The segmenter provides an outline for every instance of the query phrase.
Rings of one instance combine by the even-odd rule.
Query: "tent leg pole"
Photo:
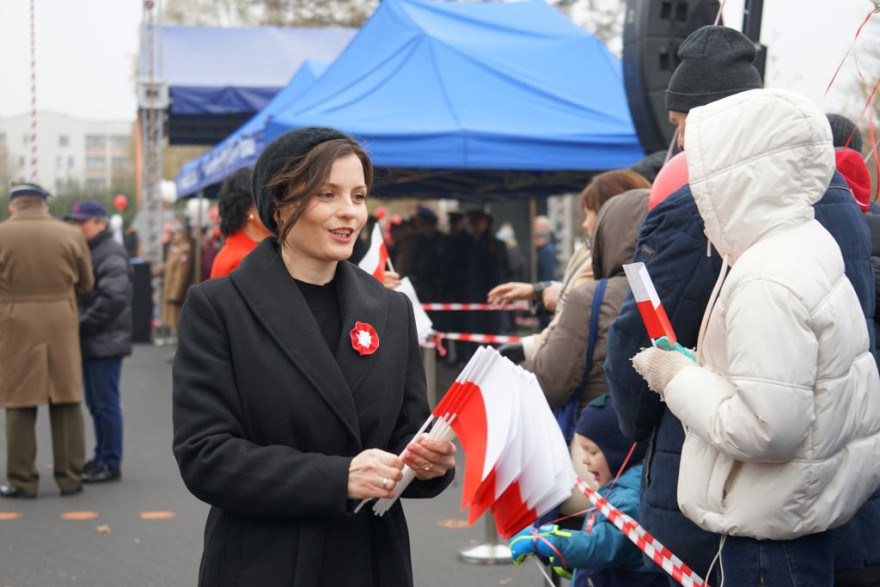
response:
[[[204,190],[199,190],[198,195],[198,206],[196,227],[194,227],[195,255],[193,266],[194,273],[193,275],[194,279],[193,283],[197,284],[201,282],[201,273],[202,245],[203,237],[202,230],[203,220],[202,213],[204,202]]]
[[[534,243],[534,222],[537,215],[537,204],[535,196],[531,196],[529,199],[529,225],[530,243]],[[533,244],[529,247],[530,253],[530,271],[531,283],[537,283],[537,250]]]
[[[498,564],[512,564],[510,549],[506,544],[499,543],[499,539],[492,516],[487,512],[483,517],[485,528],[485,542],[476,546],[460,549],[458,553],[459,560],[466,563],[491,565]]]
[[[436,405],[438,400],[437,395],[436,370],[436,348],[429,346],[422,347],[422,356],[424,368],[426,376],[427,390],[427,397],[429,406],[432,410]]]

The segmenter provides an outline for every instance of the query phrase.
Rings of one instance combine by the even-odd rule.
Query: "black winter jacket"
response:
[[[79,314],[80,336],[82,356],[84,360],[127,356],[131,354],[132,344],[132,272],[127,252],[124,247],[113,240],[111,231],[105,230],[88,241],[95,280],[95,289],[79,298]]]

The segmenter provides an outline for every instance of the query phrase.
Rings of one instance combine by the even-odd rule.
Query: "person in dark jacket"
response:
[[[260,243],[230,275],[200,283],[189,290],[180,321],[179,344],[173,370],[173,449],[185,484],[194,495],[210,505],[198,584],[205,586],[412,586],[413,580],[406,520],[398,500],[384,516],[375,516],[369,506],[354,512],[362,499],[392,498],[407,465],[416,475],[403,497],[434,497],[453,480],[455,445],[415,435],[429,414],[425,379],[411,304],[405,295],[391,290],[347,260],[367,217],[366,199],[373,179],[369,157],[353,139],[333,129],[309,127],[289,132],[266,146],[254,168],[254,192],[261,221],[274,234]]]
[[[119,389],[122,361],[132,351],[132,272],[126,249],[114,240],[108,225],[106,208],[98,201],[87,200],[76,204],[67,218],[75,222],[82,231],[89,247],[95,282],[94,290],[79,298],[79,320],[85,401],[93,420],[96,444],[93,458],[84,465],[82,481],[87,484],[118,480],[121,476],[121,466],[123,450],[123,421]]]
[[[683,426],[632,367],[631,358],[651,344],[634,299],[629,292],[618,318],[611,324],[605,370],[623,433],[632,440],[650,439],[641,494],[640,511],[642,525],[699,574],[708,569],[717,549],[713,537],[681,514],[677,501],[680,455],[684,437]],[[701,319],[721,267],[721,258],[713,251],[707,256],[707,237],[689,186],[685,184],[649,213],[641,230],[634,260],[645,263],[680,343],[688,347],[696,346]],[[752,65],[755,55],[754,44],[742,34],[726,27],[708,26],[693,32],[678,49],[682,62],[673,74],[666,94],[671,123],[678,125],[678,143],[683,148],[686,113],[692,108],[762,85],[759,72]],[[843,177],[836,172],[824,196],[814,207],[815,218],[832,234],[843,254],[846,273],[857,294],[868,324],[874,314],[874,285],[869,256],[870,244],[867,227]],[[876,541],[852,541],[854,525],[863,513],[880,532],[876,516],[868,509],[876,507],[876,494],[848,524],[834,530],[837,573],[864,567],[877,557]],[[852,551],[846,555],[840,545],[851,545]],[[873,350],[873,328],[869,328]]]

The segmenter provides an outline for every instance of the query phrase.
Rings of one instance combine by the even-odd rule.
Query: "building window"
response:
[[[67,135],[59,135],[58,140],[58,146],[62,148],[64,147],[68,147],[69,145],[69,136]]]
[[[111,161],[111,165],[114,170],[125,170],[130,166],[128,157],[112,157]]]
[[[22,140],[22,144],[24,145],[28,145],[29,143],[30,136],[28,135],[23,135]]]
[[[88,178],[86,181],[86,186],[89,191],[100,191],[106,189],[106,182],[104,178]]]
[[[86,148],[90,149],[105,148],[105,137],[97,135],[86,135],[85,140]]]
[[[25,158],[22,156],[20,156],[19,159],[19,168],[24,169],[25,165]]]
[[[105,161],[103,157],[93,157],[91,156],[86,158],[86,168],[90,170],[103,169],[105,166]]]
[[[0,133],[0,145],[5,145],[6,143],[6,134],[4,133]]]
[[[56,156],[56,169],[61,169],[63,165],[63,157],[61,156]]]
[[[68,159],[68,168],[74,168],[75,164],[75,158],[72,156],[71,155]]]
[[[126,135],[115,135],[111,137],[111,144],[113,148],[120,149],[127,149],[130,144],[130,137]]]

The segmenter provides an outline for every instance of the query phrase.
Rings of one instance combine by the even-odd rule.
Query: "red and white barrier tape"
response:
[[[592,504],[630,540],[660,567],[678,582],[686,587],[708,587],[710,586],[662,544],[640,526],[636,521],[613,506],[594,489],[585,483],[582,479],[578,479],[576,486]]]
[[[501,335],[478,334],[458,333],[440,333],[436,333],[437,338],[452,340],[467,341],[471,342],[492,344],[517,343],[522,341],[522,337]]]
[[[504,304],[470,303],[422,303],[422,308],[427,311],[494,311],[517,310],[528,310],[529,306],[527,302],[514,302],[516,303]]]
[[[30,182],[37,183],[39,178],[38,173],[37,140],[37,105],[36,82],[36,62],[35,39],[35,0],[31,0],[30,5],[30,47],[31,59],[30,63],[31,69],[31,129],[30,142],[31,150],[29,165],[30,163]]]

